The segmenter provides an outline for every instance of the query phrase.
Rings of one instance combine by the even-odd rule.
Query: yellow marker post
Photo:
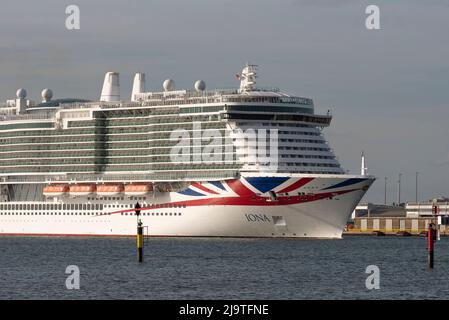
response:
[[[144,242],[143,233],[143,229],[142,222],[139,220],[137,228],[137,242],[138,258],[138,262],[143,262],[143,250]]]
[[[141,207],[139,203],[137,202],[135,206],[135,211],[137,218],[137,244],[138,258],[138,262],[141,263],[143,262],[143,249],[144,243],[143,232],[143,228],[142,223],[139,217],[140,215],[140,209]]]

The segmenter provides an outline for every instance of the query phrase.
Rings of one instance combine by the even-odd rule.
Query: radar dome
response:
[[[198,92],[203,91],[206,89],[206,84],[203,80],[199,80],[197,81],[196,81],[194,86],[196,91]]]
[[[21,88],[17,90],[16,94],[17,98],[22,99],[24,99],[27,95],[27,91],[25,89]]]
[[[173,90],[175,85],[173,80],[171,79],[166,79],[163,83],[163,87],[165,91],[169,91]]]
[[[51,90],[47,88],[46,88],[42,90],[41,95],[44,102],[47,102],[51,100],[53,96],[53,94],[52,90]]]

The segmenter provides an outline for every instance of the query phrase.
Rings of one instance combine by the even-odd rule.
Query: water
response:
[[[64,238],[0,237],[0,299],[449,299],[449,238],[444,238],[436,244],[435,270],[427,270],[426,238],[376,237],[347,237],[342,240],[183,239],[149,239],[145,248],[145,262],[139,265],[136,260],[135,238]],[[81,275],[80,290],[67,290],[65,286],[66,275],[65,270],[68,265],[78,265]],[[380,269],[380,290],[367,290],[365,286],[366,275],[365,270],[368,265],[377,265]]]

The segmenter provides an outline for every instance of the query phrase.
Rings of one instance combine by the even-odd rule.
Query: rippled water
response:
[[[359,237],[351,236],[341,240],[183,239],[151,239],[146,242],[144,264],[138,264],[136,260],[135,239],[111,238],[66,238],[0,237],[0,299],[223,299],[422,299],[449,298],[449,238],[444,238],[436,244],[435,270],[427,270],[426,238],[376,237]],[[80,290],[67,290],[65,286],[66,275],[65,270],[68,265],[78,265],[81,275]],[[365,270],[368,265],[377,265],[380,269],[380,290],[367,290],[365,286],[366,275]]]

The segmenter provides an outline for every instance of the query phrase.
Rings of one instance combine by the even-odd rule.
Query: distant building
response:
[[[405,207],[407,217],[433,216],[437,214],[443,216],[449,216],[449,198],[445,197],[436,198],[430,199],[426,202],[412,203],[407,203]]]
[[[403,216],[405,218],[406,214],[405,208],[401,206],[383,205],[368,203],[362,204],[356,207],[355,214],[354,218],[361,217],[398,217]]]
[[[433,207],[437,206],[439,214],[442,216],[440,230],[442,234],[447,234],[449,230],[446,225],[449,221],[445,216],[449,214],[449,199],[445,198],[439,198],[420,203],[407,203],[403,205],[396,206],[390,205],[381,205],[369,203],[361,204],[355,209],[352,223],[348,224],[347,233],[372,233],[376,231],[380,231],[389,234],[394,234],[402,232],[407,232],[411,234],[419,234],[425,232],[430,222],[437,223],[437,217],[433,212]]]

